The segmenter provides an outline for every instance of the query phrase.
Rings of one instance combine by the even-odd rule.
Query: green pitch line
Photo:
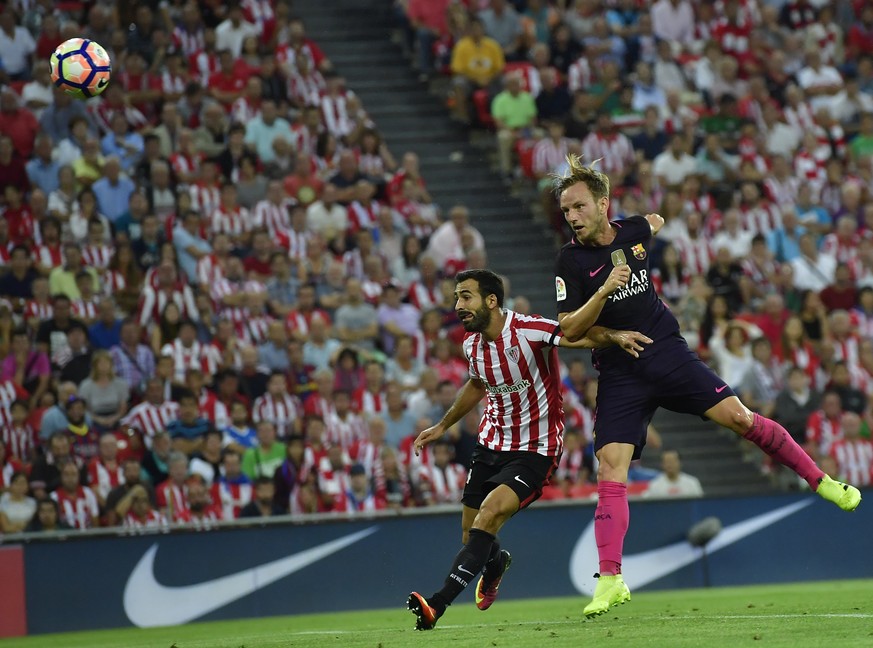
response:
[[[414,632],[414,616],[405,610],[406,592],[398,592],[396,609],[193,624],[173,628],[116,630],[48,635],[0,641],[0,648],[323,648],[556,648],[590,646],[681,648],[754,646],[758,648],[813,646],[873,647],[873,579],[829,582],[674,591],[634,594],[631,602],[595,620],[584,621],[580,613],[587,600],[582,597],[497,601],[491,609],[483,613],[465,599],[451,607],[432,632]],[[506,586],[522,586],[507,579]]]

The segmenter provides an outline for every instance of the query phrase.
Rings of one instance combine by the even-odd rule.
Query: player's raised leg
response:
[[[629,527],[629,510],[627,496],[627,481],[628,471],[635,449],[634,445],[627,443],[607,443],[596,452],[599,461],[598,476],[598,502],[594,518],[594,528],[599,560],[598,581],[592,601],[584,608],[583,613],[588,617],[597,616],[606,612],[613,606],[630,601],[630,593],[621,574],[621,564],[624,538]]]
[[[705,412],[706,417],[732,430],[755,444],[770,457],[794,471],[808,483],[810,488],[826,500],[832,502],[844,510],[853,511],[861,501],[860,491],[853,486],[834,480],[823,472],[811,458],[779,423],[749,410],[735,395],[723,400]]]
[[[411,593],[408,600],[408,607],[417,617],[416,630],[431,630],[448,607],[483,569],[494,554],[493,550],[498,532],[505,522],[519,509],[520,503],[518,495],[508,486],[502,484],[495,487],[485,498],[478,510],[465,506],[462,521],[464,532],[464,545],[453,560],[448,574],[441,589],[427,598],[416,592]],[[470,527],[465,525],[473,517]]]

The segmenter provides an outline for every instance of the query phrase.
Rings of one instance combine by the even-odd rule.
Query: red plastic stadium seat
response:
[[[569,496],[570,498],[579,499],[592,499],[596,498],[597,492],[597,488],[596,484],[585,483],[574,486],[570,489]]]
[[[627,486],[627,492],[628,496],[640,496],[644,494],[648,489],[649,485],[649,481],[638,481],[634,482],[629,482]]]
[[[564,498],[564,494],[561,488],[556,486],[549,485],[543,487],[542,494],[540,498],[542,500],[556,500]]]
[[[490,112],[490,104],[488,92],[484,89],[479,89],[473,92],[473,102],[475,107],[478,120],[482,126],[491,129],[495,128],[495,123]]]
[[[521,139],[516,141],[515,148],[518,157],[519,165],[526,178],[534,179],[533,166],[533,158],[534,148],[537,142],[535,139]]]
[[[522,82],[522,90],[526,92],[531,92],[529,72],[534,68],[532,64],[525,62],[510,62],[505,65],[503,72],[504,76],[515,73],[519,74]]]

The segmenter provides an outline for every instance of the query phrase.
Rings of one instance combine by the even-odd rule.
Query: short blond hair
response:
[[[609,176],[593,167],[601,160],[596,160],[587,166],[582,163],[581,156],[572,153],[567,155],[566,160],[569,168],[565,175],[553,174],[555,195],[560,195],[563,191],[580,182],[585,184],[596,201],[609,196],[610,190]]]

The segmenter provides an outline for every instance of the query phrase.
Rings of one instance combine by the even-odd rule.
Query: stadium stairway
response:
[[[699,479],[707,496],[737,496],[767,493],[775,490],[768,478],[761,474],[758,463],[743,461],[743,450],[736,435],[710,421],[705,421],[692,415],[675,413],[661,408],[655,416],[653,423],[661,435],[664,448],[676,449],[680,452],[683,471],[695,476]],[[644,454],[644,466],[654,468],[660,468],[657,452],[650,450]],[[748,442],[742,442],[748,445],[749,453],[757,458],[763,454]]]
[[[533,311],[554,317],[553,267],[555,255],[553,234],[530,218],[527,207],[510,193],[490,166],[486,152],[470,144],[467,135],[449,120],[446,109],[418,79],[398,45],[391,42],[393,23],[389,3],[383,0],[367,2],[359,0],[295,0],[294,9],[305,21],[308,35],[317,42],[353,91],[359,96],[398,162],[405,151],[414,151],[420,156],[422,173],[435,200],[445,212],[457,202],[470,208],[471,223],[484,235],[490,268],[510,278],[512,295],[524,295],[531,301]]]
[[[457,202],[470,207],[471,222],[485,236],[490,268],[510,277],[513,295],[524,295],[530,300],[533,311],[554,317],[553,267],[555,255],[554,233],[530,218],[529,208],[510,193],[490,166],[487,148],[471,142],[469,136],[450,121],[445,108],[419,79],[397,45],[390,40],[394,24],[389,2],[382,0],[294,0],[294,11],[304,19],[308,33],[322,48],[352,90],[361,97],[365,107],[398,161],[405,151],[414,151],[420,156],[422,173],[435,200],[445,211]],[[743,452],[733,434],[695,417],[660,410],[654,421],[664,440],[664,446],[678,449],[683,456],[683,469],[699,478],[707,495],[759,494],[773,490],[768,479],[760,474],[757,464],[743,462]],[[659,459],[651,449],[644,459],[647,466],[658,467]]]

